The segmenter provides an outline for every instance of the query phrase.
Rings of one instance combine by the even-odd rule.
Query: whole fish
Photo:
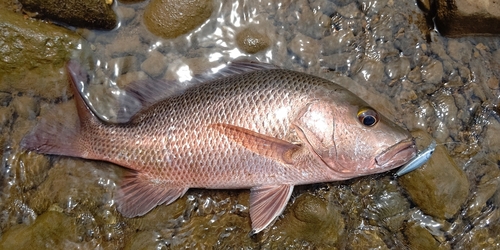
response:
[[[405,130],[391,122],[349,91],[327,80],[307,74],[249,62],[236,62],[229,65],[219,76],[191,88],[166,95],[168,87],[157,82],[139,82],[130,86],[128,92],[145,106],[125,123],[110,124],[101,122],[90,110],[78,90],[78,85],[88,80],[87,74],[76,61],[70,61],[67,66],[73,89],[80,122],[77,127],[68,127],[50,120],[39,123],[35,129],[22,140],[22,147],[46,154],[60,155],[112,162],[131,170],[123,179],[117,197],[117,209],[126,217],[142,216],[160,204],[170,204],[180,197],[190,188],[231,189],[251,188],[250,211],[253,233],[261,231],[274,221],[283,211],[296,185],[343,180],[390,170],[407,162],[415,156],[416,148],[410,134]]]

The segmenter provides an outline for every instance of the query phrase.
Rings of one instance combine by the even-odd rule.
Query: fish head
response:
[[[412,159],[416,154],[416,149],[414,141],[410,133],[406,130],[392,122],[349,91],[342,89],[335,91],[335,97],[321,98],[314,100],[303,109],[294,123],[299,137],[308,147],[320,164],[326,165],[333,173],[332,180],[339,180],[352,178],[360,176],[384,172],[400,166]]]

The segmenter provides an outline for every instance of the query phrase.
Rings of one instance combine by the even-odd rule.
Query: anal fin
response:
[[[250,196],[250,215],[252,223],[252,234],[255,234],[261,231],[274,221],[284,210],[291,196],[294,186],[283,184],[284,185],[261,186],[252,188]]]
[[[299,150],[301,146],[276,138],[258,133],[238,126],[219,123],[210,125],[209,127],[215,129],[237,143],[250,150],[260,155],[289,164],[293,164],[293,153]]]
[[[188,189],[188,187],[174,187],[160,183],[155,183],[139,172],[132,171],[126,174],[120,188],[117,199],[118,210],[124,217],[132,217],[141,216],[152,210],[156,206],[163,204],[167,205],[173,202],[183,195]]]

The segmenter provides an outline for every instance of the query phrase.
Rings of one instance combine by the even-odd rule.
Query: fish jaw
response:
[[[398,167],[406,163],[412,159],[417,153],[417,149],[414,141],[411,137],[410,139],[404,140],[398,143],[376,156],[374,165],[374,169],[379,169],[385,171]]]

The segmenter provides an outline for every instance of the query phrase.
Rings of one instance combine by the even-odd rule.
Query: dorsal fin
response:
[[[215,73],[208,73],[195,76],[190,80],[186,82],[173,81],[153,80],[150,79],[137,81],[130,83],[125,90],[124,101],[122,101],[122,108],[120,108],[117,119],[120,122],[125,122],[129,121],[135,113],[152,105],[153,104],[170,97],[182,94],[187,89],[213,80],[249,72],[268,69],[276,69],[277,67],[273,65],[249,60],[247,59],[239,59],[230,63],[226,66]],[[136,103],[140,103],[140,107],[136,107]]]
[[[271,64],[263,63],[245,58],[240,58],[231,62],[221,69],[214,73],[209,73],[195,76],[190,81],[191,84],[203,83],[209,81],[222,78],[240,74],[262,70],[275,69],[280,68]]]

